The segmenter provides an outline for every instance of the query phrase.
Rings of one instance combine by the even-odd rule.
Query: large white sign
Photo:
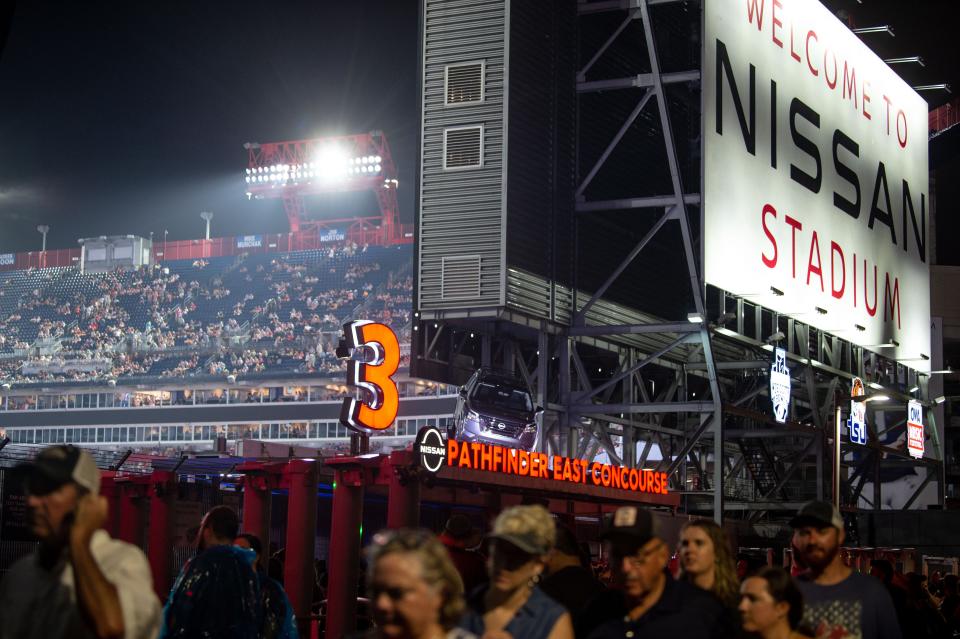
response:
[[[916,458],[922,458],[924,455],[924,445],[923,406],[919,401],[911,400],[908,404],[907,435],[907,446],[909,454]]]
[[[930,207],[927,152],[927,104],[817,0],[710,0],[705,2],[704,129],[705,278],[709,283],[925,371],[930,353],[928,216]]]

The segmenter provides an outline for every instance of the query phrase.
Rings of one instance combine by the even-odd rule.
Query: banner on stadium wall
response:
[[[668,473],[642,469],[629,468],[581,459],[575,459],[476,442],[461,442],[445,436],[441,430],[435,427],[425,427],[419,431],[415,441],[414,452],[419,455],[419,466],[432,473],[438,472],[445,466],[560,482],[616,488],[634,492],[664,495],[668,494]]]
[[[923,422],[923,405],[918,401],[912,400],[908,402],[907,421],[907,448],[910,455],[915,458],[922,458],[924,455],[924,442],[925,438]]]
[[[867,443],[868,435],[866,413],[866,401],[855,401],[851,400],[850,416],[848,422],[849,439],[853,443],[864,445]],[[851,398],[857,398],[865,395],[865,388],[862,380],[858,377],[854,377],[852,381],[851,390]]]
[[[705,280],[716,286],[862,346],[886,347],[882,354],[929,371],[930,340],[927,103],[817,0],[741,0],[705,3],[705,51],[703,71],[704,151]]]
[[[341,229],[321,229],[319,233],[319,241],[324,243],[329,242],[343,241],[346,237],[346,233]]]
[[[774,350],[774,357],[770,372],[770,397],[775,419],[779,423],[785,423],[788,419],[792,385],[789,369],[786,365],[786,350],[776,346]]]
[[[15,254],[9,253],[4,254],[0,254],[0,266],[7,266],[15,264]]]
[[[237,236],[237,248],[257,248],[262,247],[262,236],[258,235]]]

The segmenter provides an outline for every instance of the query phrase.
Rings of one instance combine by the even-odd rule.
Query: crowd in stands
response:
[[[342,243],[327,249],[172,261],[138,269],[85,274],[75,267],[6,272],[0,288],[0,380],[6,383],[77,381],[139,377],[241,376],[277,372],[330,375],[344,369],[334,352],[343,321],[350,319],[371,319],[389,324],[404,339],[412,314],[411,246],[379,247]],[[68,367],[65,361],[109,361],[108,367]]]

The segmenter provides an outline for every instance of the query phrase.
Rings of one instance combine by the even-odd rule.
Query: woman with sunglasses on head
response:
[[[803,599],[801,593],[788,573],[780,567],[766,567],[744,580],[740,590],[740,600],[739,609],[742,615],[743,630],[765,639],[806,639],[808,636],[796,631],[803,616]]]
[[[559,604],[542,592],[538,586],[549,553],[555,541],[555,524],[548,511],[540,505],[509,507],[496,518],[490,540],[490,550],[487,564],[490,584],[471,595],[466,613],[460,623],[460,627],[485,639],[574,639],[570,614]]]
[[[462,582],[444,547],[435,536],[424,530],[400,530],[377,533],[368,552],[368,590],[376,629],[360,636],[388,639],[476,639],[473,635],[454,627],[464,611],[463,587]]]

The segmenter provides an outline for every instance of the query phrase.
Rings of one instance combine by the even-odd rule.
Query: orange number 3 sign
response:
[[[362,348],[366,355],[363,361],[352,359],[348,362],[347,383],[365,389],[367,397],[359,401],[353,398],[346,398],[341,409],[340,423],[361,433],[384,430],[393,424],[397,416],[399,399],[398,388],[392,377],[397,371],[400,358],[400,350],[398,340],[394,332],[386,325],[365,320],[357,320],[344,324],[344,335],[348,347],[354,349]]]

